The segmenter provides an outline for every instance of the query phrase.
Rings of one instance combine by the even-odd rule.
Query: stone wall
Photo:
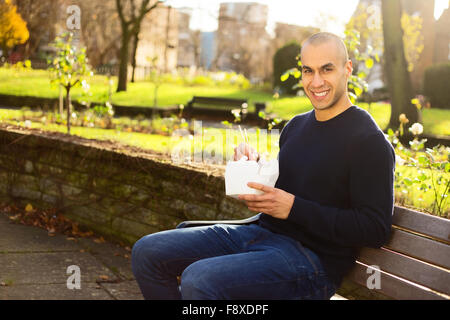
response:
[[[69,218],[107,238],[132,243],[145,234],[174,228],[180,221],[188,220],[240,219],[253,215],[244,204],[225,195],[223,168],[208,166],[202,164],[177,166],[173,165],[169,157],[116,143],[88,140],[77,137],[26,129],[0,124],[0,198],[6,202],[24,205],[30,203],[39,208],[55,207]]]

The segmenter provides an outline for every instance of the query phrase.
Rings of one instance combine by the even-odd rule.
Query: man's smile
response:
[[[311,95],[315,98],[314,99],[321,101],[319,100],[324,100],[328,95],[328,94],[330,91],[330,89],[326,90],[320,91],[309,91],[313,94]]]

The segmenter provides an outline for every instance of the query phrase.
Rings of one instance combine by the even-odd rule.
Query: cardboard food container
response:
[[[263,194],[262,191],[251,188],[247,186],[247,182],[254,182],[273,187],[278,179],[279,171],[278,160],[274,159],[269,161],[262,159],[258,162],[254,161],[249,161],[245,156],[238,161],[228,161],[225,172],[225,185],[226,195],[236,198],[240,194]]]

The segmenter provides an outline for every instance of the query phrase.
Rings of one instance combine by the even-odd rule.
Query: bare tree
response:
[[[32,0],[15,0],[14,3],[17,7],[18,12],[27,23],[27,27],[30,34],[29,40],[25,43],[24,58],[27,59],[34,55],[43,41],[47,42],[54,39],[45,39],[46,36],[50,34],[57,20],[57,12],[56,8],[60,6],[62,0],[42,0],[38,1]]]
[[[120,46],[120,25],[118,21],[118,14],[115,5],[109,1],[80,1],[79,4],[83,13],[81,21],[81,32],[84,44],[87,49],[87,53],[91,66],[96,67],[105,64],[118,57]]]
[[[130,47],[130,43],[134,36],[136,42],[137,41],[142,21],[146,15],[164,1],[154,0],[139,0],[140,4],[133,0],[116,0],[116,8],[118,13],[122,31],[120,52],[119,59],[120,60],[117,92],[123,91],[127,91],[127,81],[128,67]]]

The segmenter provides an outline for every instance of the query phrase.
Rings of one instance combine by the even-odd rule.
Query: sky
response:
[[[331,31],[342,36],[345,29],[345,24],[350,18],[360,0],[252,0],[167,0],[166,2],[176,8],[184,7],[188,7],[192,8],[191,24],[191,29],[199,29],[203,31],[213,31],[217,29],[217,18],[220,5],[221,2],[255,2],[268,5],[269,11],[267,31],[272,34],[275,22],[280,22],[304,26],[320,27],[322,31]],[[435,18],[438,18],[444,9],[448,8],[448,0],[435,0]]]

